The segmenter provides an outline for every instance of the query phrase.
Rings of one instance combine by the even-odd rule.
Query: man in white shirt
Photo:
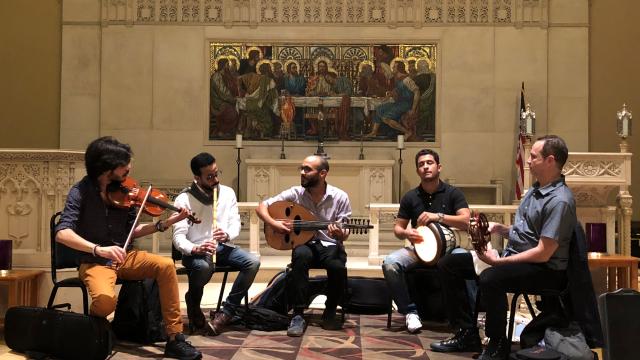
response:
[[[351,215],[351,208],[348,196],[343,190],[328,184],[325,179],[329,171],[329,162],[324,158],[316,155],[305,158],[300,168],[301,185],[293,187],[261,203],[256,211],[261,219],[278,233],[287,234],[293,230],[293,223],[288,220],[273,219],[267,208],[276,201],[290,201],[301,205],[314,215],[319,222],[331,222],[326,230],[318,230],[313,238],[303,245],[293,248],[289,286],[293,307],[293,316],[287,332],[288,336],[302,336],[307,325],[302,315],[307,305],[309,270],[311,266],[327,269],[328,285],[322,327],[326,330],[336,330],[342,328],[342,322],[336,318],[336,309],[343,297],[347,279],[346,260],[347,256],[342,243],[349,237],[349,231],[340,227],[335,224],[347,220]]]
[[[200,153],[191,160],[191,167],[194,177],[192,185],[179,194],[175,201],[175,206],[188,209],[203,221],[199,224],[189,224],[186,219],[174,224],[173,241],[174,245],[183,255],[183,264],[189,271],[189,288],[185,296],[190,326],[195,330],[204,328],[208,325],[213,335],[218,335],[231,320],[246,293],[253,282],[260,266],[258,258],[254,255],[233,245],[231,241],[239,235],[241,223],[234,190],[219,183],[220,172],[214,158],[210,153]],[[215,270],[215,264],[236,268],[240,271],[225,302],[223,309],[208,324],[200,307],[204,287],[210,280]],[[216,225],[214,229],[213,215],[214,189],[217,193]],[[214,253],[216,256],[214,265],[213,258]]]

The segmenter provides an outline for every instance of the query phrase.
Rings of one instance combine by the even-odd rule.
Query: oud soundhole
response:
[[[290,238],[289,234],[285,234],[284,239],[285,243],[289,243],[290,242]]]
[[[285,214],[287,218],[290,217],[291,213],[291,209],[290,207],[286,207],[285,210]]]

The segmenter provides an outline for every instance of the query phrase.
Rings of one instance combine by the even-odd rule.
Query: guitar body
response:
[[[313,238],[316,230],[304,230],[299,227],[294,226],[291,232],[287,234],[280,233],[276,231],[270,226],[265,223],[264,228],[265,238],[268,245],[275,249],[282,250],[289,250],[304,244]],[[314,219],[314,217],[307,209],[300,205],[289,201],[279,201],[272,204],[268,207],[268,211],[271,217],[275,219],[287,219],[293,221],[301,221]]]

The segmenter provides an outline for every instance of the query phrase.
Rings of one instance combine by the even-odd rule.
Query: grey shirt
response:
[[[513,225],[510,230],[508,243],[503,255],[507,256],[523,252],[536,247],[543,236],[555,240],[559,246],[546,264],[548,268],[555,270],[563,270],[567,268],[570,241],[577,221],[575,200],[571,191],[566,184],[563,176],[557,180],[541,188],[537,182],[533,186],[527,193],[521,203],[516,213]]]
[[[349,218],[352,212],[348,195],[342,190],[336,187],[327,184],[325,194],[319,203],[315,204],[310,194],[306,189],[301,186],[295,186],[263,202],[267,207],[277,201],[290,201],[299,204],[311,212],[318,220],[325,221],[341,222]],[[323,245],[334,245],[337,241],[329,237],[326,230],[318,230],[314,238],[321,241]]]

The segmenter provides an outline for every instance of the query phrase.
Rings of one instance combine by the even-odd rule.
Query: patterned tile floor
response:
[[[343,329],[339,331],[325,331],[320,326],[320,310],[312,310],[307,315],[309,325],[304,335],[299,338],[288,337],[285,331],[268,332],[252,331],[239,327],[231,327],[224,333],[216,337],[194,335],[189,337],[189,341],[203,352],[205,359],[230,359],[234,360],[247,359],[299,359],[314,360],[345,359],[361,360],[376,359],[469,359],[477,354],[470,353],[448,354],[438,354],[429,350],[429,343],[449,336],[445,324],[433,323],[425,323],[425,328],[419,334],[411,335],[404,330],[404,318],[399,315],[394,315],[391,329],[386,329],[386,315],[348,315]],[[164,344],[140,347],[136,344],[122,342],[117,344],[112,360],[127,359],[158,358],[162,356]]]
[[[202,351],[205,359],[218,359],[241,360],[248,359],[319,360],[342,359],[359,360],[408,359],[441,360],[470,359],[478,355],[471,353],[445,354],[432,352],[429,348],[430,343],[450,336],[445,324],[425,322],[423,330],[415,335],[408,334],[404,327],[404,317],[394,312],[391,329],[386,328],[386,315],[347,315],[344,328],[338,331],[325,331],[320,326],[321,310],[310,310],[306,315],[309,325],[303,337],[295,338],[287,337],[286,331],[266,332],[251,330],[238,326],[232,326],[219,336],[213,337],[198,335],[190,335],[187,340]],[[146,346],[125,342],[118,342],[110,359],[117,360],[142,359],[162,359],[164,343]],[[0,347],[0,359],[27,359],[21,354],[13,352],[2,343]]]

